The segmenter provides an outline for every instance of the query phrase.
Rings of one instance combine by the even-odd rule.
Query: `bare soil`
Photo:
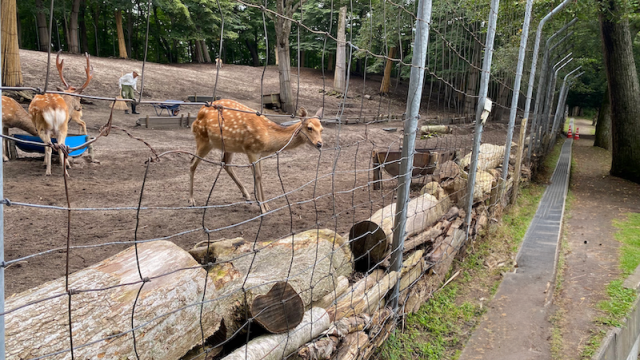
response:
[[[227,174],[216,165],[201,163],[195,177],[195,199],[199,205],[205,204],[213,184],[208,210],[187,207],[190,156],[186,154],[171,154],[149,164],[145,179],[146,161],[152,154],[145,145],[116,130],[95,144],[96,157],[100,164],[88,163],[86,154],[75,160],[68,183],[69,202],[74,210],[70,212],[70,241],[69,270],[73,272],[102,260],[128,247],[132,240],[169,239],[185,249],[208,237],[203,229],[209,229],[211,240],[241,236],[247,239],[270,240],[315,227],[330,228],[342,234],[347,232],[353,223],[367,218],[377,209],[394,201],[395,180],[385,173],[383,191],[374,191],[371,186],[371,151],[385,149],[398,150],[402,140],[402,122],[363,125],[325,125],[323,151],[306,146],[263,160],[263,186],[273,212],[261,217],[257,204],[244,202],[238,189]],[[21,203],[66,207],[65,187],[60,166],[54,162],[52,177],[44,176],[43,155],[19,153],[20,159],[4,164],[4,195],[16,204],[5,208],[5,255],[7,260],[23,259],[6,269],[6,292],[11,295],[65,275],[68,211],[17,205]],[[191,94],[212,95],[215,69],[211,64],[166,65],[146,63],[144,99],[184,99]],[[113,123],[148,142],[159,153],[172,150],[194,151],[193,135],[189,129],[156,131],[134,127],[137,118],[154,113],[150,106],[139,106],[140,116],[126,115],[121,111],[114,112]],[[259,109],[261,68],[225,65],[219,75],[217,94]],[[85,93],[92,95],[116,96],[118,79],[123,73],[142,67],[138,61],[92,58],[95,76]],[[305,68],[300,75],[300,105],[314,112],[322,103],[322,72]],[[459,125],[450,135],[418,141],[418,148],[468,149],[473,137],[471,125]],[[26,86],[44,87],[46,53],[20,51]],[[403,113],[406,85],[400,85],[396,93],[381,100],[364,101],[364,114],[375,114],[379,112]],[[109,116],[109,102],[93,101],[94,105],[84,105],[84,116],[90,135],[96,135]],[[66,79],[73,85],[84,82],[84,57],[65,54]],[[485,142],[504,144],[506,131],[504,124],[489,124],[482,135]],[[247,165],[236,170],[241,181],[252,191],[253,178],[245,155],[234,157],[234,163]],[[267,68],[264,80],[264,93],[277,92],[277,68]],[[363,78],[351,78],[352,101],[359,103],[363,87]],[[325,96],[325,114],[337,113],[340,98]],[[367,79],[367,92],[374,95],[380,81]],[[53,85],[60,84],[53,66],[49,79]],[[207,158],[220,161],[220,151],[213,150]],[[182,110],[195,114],[199,108],[185,106]],[[419,191],[421,180],[414,180],[413,192]],[[152,207],[136,214],[139,201],[143,207]],[[398,129],[391,133],[382,128]],[[78,131],[74,124],[69,132]]]
[[[573,200],[565,222],[565,241],[568,246],[565,255],[564,281],[558,296],[554,299],[554,303],[562,313],[563,320],[560,325],[562,340],[562,350],[558,358],[567,359],[578,359],[587,341],[597,326],[594,321],[602,313],[596,308],[599,301],[607,299],[606,286],[620,275],[618,249],[620,245],[613,235],[617,230],[612,224],[613,219],[623,219],[625,213],[640,212],[640,185],[609,175],[611,163],[611,152],[593,146],[594,137],[581,135],[580,140],[574,141],[573,154],[575,165],[572,169],[570,188],[573,196]],[[575,119],[576,125],[583,129],[589,129],[591,120]]]

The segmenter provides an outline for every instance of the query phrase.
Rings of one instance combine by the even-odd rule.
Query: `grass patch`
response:
[[[615,235],[616,239],[622,243],[620,265],[622,271],[625,278],[633,272],[640,264],[640,213],[629,213],[626,220],[614,220],[613,226],[620,230]]]
[[[621,327],[623,318],[627,317],[636,298],[637,294],[634,289],[627,289],[622,286],[623,280],[631,274],[640,264],[640,214],[630,212],[625,220],[614,220],[613,225],[620,230],[615,235],[616,239],[622,243],[620,250],[620,268],[622,271],[621,279],[613,280],[607,287],[607,293],[610,299],[599,302],[597,306],[602,313],[596,320],[598,327],[591,336],[581,355],[581,359],[590,359],[597,351],[609,327]]]

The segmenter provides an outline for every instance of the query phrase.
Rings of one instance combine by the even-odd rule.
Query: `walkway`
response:
[[[559,239],[569,179],[572,140],[567,140],[563,146],[558,163],[532,222],[525,236],[521,249],[517,256],[518,267],[516,272],[506,274],[494,298],[491,302],[489,310],[467,344],[459,360],[484,359],[500,360],[505,359],[551,359],[550,346],[549,347],[550,327],[547,318],[547,307],[550,303],[555,272]]]

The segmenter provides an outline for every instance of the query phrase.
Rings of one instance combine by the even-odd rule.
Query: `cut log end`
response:
[[[304,314],[304,304],[300,296],[288,282],[277,282],[266,295],[257,296],[254,300],[251,306],[251,314],[255,321],[268,331],[275,334],[289,331],[299,325],[302,321]]]
[[[355,262],[355,267],[356,271],[367,272],[381,262],[387,254],[387,236],[381,227],[373,221],[361,221],[353,226],[350,230],[349,236],[350,242],[350,246]]]

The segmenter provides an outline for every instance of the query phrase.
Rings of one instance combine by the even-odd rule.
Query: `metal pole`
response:
[[[548,84],[547,89],[545,93],[545,105],[541,114],[540,121],[538,121],[538,127],[536,130],[536,151],[538,148],[539,144],[541,144],[544,137],[548,130],[550,111],[554,101],[555,89],[556,82],[558,73],[562,68],[571,62],[573,58],[568,59],[572,54],[571,52],[553,66],[554,71],[552,76]]]
[[[468,190],[467,211],[465,219],[465,223],[467,227],[466,235],[468,239],[471,220],[471,214],[473,203],[473,196],[476,177],[477,165],[483,126],[483,122],[481,116],[485,106],[487,95],[490,73],[493,51],[493,46],[495,37],[497,18],[499,7],[499,0],[492,0],[489,18],[489,25],[488,25],[483,64],[478,101],[475,120],[476,121],[474,141],[468,177],[467,190]]]
[[[4,196],[3,189],[4,185],[3,176],[3,165],[1,160],[0,163],[0,261],[2,261],[2,266],[0,266],[0,313],[5,313],[5,269],[4,262],[5,258],[4,249]],[[5,317],[3,314],[0,318],[0,360],[5,360]],[[0,161],[3,157],[4,146],[0,146]],[[0,129],[3,129],[3,122],[0,118]],[[0,84],[2,84],[2,71],[0,71]],[[2,112],[2,103],[0,100],[0,115]],[[0,64],[2,61],[2,54],[0,51]],[[0,88],[0,96],[2,95],[2,91]],[[1,31],[0,33],[0,44],[1,42]],[[0,22],[0,28],[3,26]]]
[[[574,33],[570,32],[562,38],[554,45],[545,49],[545,53],[543,57],[543,63],[541,67],[540,72],[535,104],[532,116],[532,121],[530,135],[530,141],[526,159],[530,160],[532,152],[532,144],[533,144],[537,134],[538,122],[539,114],[543,111],[540,109],[544,107],[544,102],[546,98],[545,91],[547,89],[549,64],[548,65],[550,54]],[[575,22],[573,20],[553,35],[547,42],[548,45],[551,39],[566,29],[571,24]]]
[[[431,20],[432,0],[419,0],[416,27],[416,31],[409,88],[406,109],[407,119],[404,124],[404,135],[402,152],[401,167],[397,197],[393,237],[390,271],[401,271],[407,213],[407,209],[413,164],[413,160],[420,105],[422,94],[429,33],[429,24]],[[389,301],[393,310],[397,314],[400,281],[398,280],[391,293]]]
[[[528,119],[530,110],[530,105],[534,86],[538,55],[540,44],[540,39],[542,34],[542,30],[547,21],[554,15],[561,11],[565,7],[573,0],[565,0],[550,12],[539,22],[536,34],[536,38],[534,44],[531,68],[527,92],[526,102],[525,103],[524,118]]]
[[[581,68],[581,66],[579,66],[570,72],[564,77],[560,92],[560,96],[557,105],[551,132],[552,137],[555,133],[560,116],[560,112],[563,111],[564,103],[566,101],[566,97],[565,90],[569,91],[566,86],[567,80],[570,76]]]
[[[505,149],[505,154],[502,172],[502,179],[506,180],[508,173],[508,167],[510,155],[511,144],[517,111],[521,81],[526,53],[526,46],[528,38],[529,27],[531,18],[533,0],[527,0],[520,45],[519,54],[516,72],[516,76],[514,81],[512,101],[511,105],[508,130]]]

